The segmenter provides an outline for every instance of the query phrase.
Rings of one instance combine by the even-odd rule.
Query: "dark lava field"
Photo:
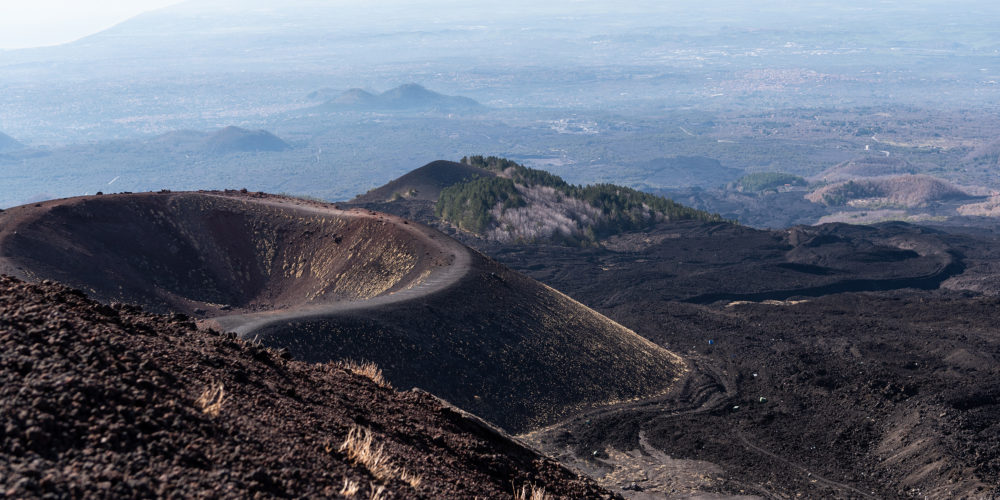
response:
[[[987,231],[952,231],[899,224],[864,227],[834,225],[769,232],[737,227],[676,224],[618,241],[617,249],[513,248],[487,247],[501,262],[562,290],[693,363],[692,373],[676,390],[661,399],[584,415],[529,436],[534,443],[610,484],[635,485],[647,493],[683,496],[698,491],[788,499],[799,494],[815,498],[993,498],[1000,494],[1000,339],[998,277],[989,271],[997,256],[996,235]],[[657,453],[673,459],[673,474],[658,473]]]
[[[532,488],[556,498],[993,498],[1000,496],[1000,249],[996,225],[951,228],[892,223],[871,226],[827,225],[765,231],[723,223],[667,222],[585,247],[490,242],[440,226],[430,218],[427,201],[403,201],[378,207],[417,220],[260,194],[231,192],[94,196],[0,212],[0,264],[19,277],[2,280],[3,460],[0,481],[8,497],[162,496],[405,498],[529,498]],[[358,458],[345,444],[362,430],[373,438],[391,463],[384,469]],[[142,241],[115,247],[115,216]],[[386,382],[342,358],[382,364]],[[100,255],[99,266],[87,269],[88,255]],[[145,314],[127,301],[167,314]],[[418,222],[436,225],[456,241]],[[81,293],[49,280],[70,282]]]

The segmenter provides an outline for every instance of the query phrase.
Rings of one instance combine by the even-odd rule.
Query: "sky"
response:
[[[55,45],[70,42],[105,29],[141,13],[181,2],[180,0],[0,0],[0,49],[11,49]]]

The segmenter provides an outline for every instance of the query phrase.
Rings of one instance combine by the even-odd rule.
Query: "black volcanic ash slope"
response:
[[[496,177],[495,172],[467,164],[442,160],[438,160],[427,164],[366,193],[353,198],[350,203],[370,203],[389,202],[401,199],[436,202],[440,196],[441,190],[450,186],[481,177]]]
[[[35,280],[50,278],[84,289],[103,301],[136,302],[163,310],[178,310],[208,318],[249,338],[290,349],[297,358],[319,362],[348,358],[375,361],[398,387],[419,386],[509,430],[520,431],[547,423],[583,408],[660,393],[669,388],[684,367],[678,357],[548,287],[509,270],[428,227],[374,212],[338,210],[331,206],[262,195],[191,193],[151,193],[75,198],[10,209],[0,214],[0,270]]]
[[[279,352],[217,332],[199,330],[183,316],[157,317],[127,306],[104,306],[86,299],[82,293],[48,282],[32,285],[5,276],[0,278],[0,411],[0,489],[9,498],[73,497],[352,498],[511,498],[515,489],[534,484],[561,498],[606,498],[611,496],[586,480],[516,443],[494,429],[421,391],[399,392],[332,363],[319,365],[288,360]],[[389,462],[382,468],[353,458],[343,444],[353,429],[365,429]]]

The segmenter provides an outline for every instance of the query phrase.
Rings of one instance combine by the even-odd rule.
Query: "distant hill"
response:
[[[463,182],[479,177],[496,177],[496,173],[489,170],[466,164],[442,160],[438,160],[427,164],[400,177],[380,187],[358,196],[351,202],[364,203],[374,203],[404,199],[437,202],[442,189]]]
[[[668,199],[629,188],[610,184],[574,186],[557,176],[541,170],[532,169],[502,158],[475,156],[463,159],[463,163],[495,172],[496,177],[482,177],[443,188],[435,208],[437,217],[467,231],[488,239],[499,241],[552,242],[571,244],[589,244],[606,237],[626,231],[644,229],[666,220],[696,220],[720,223],[721,216],[683,206]]]
[[[207,138],[204,144],[205,148],[209,151],[217,153],[272,151],[282,151],[291,149],[290,145],[266,130],[259,130],[253,131],[234,126],[230,126],[220,130]]]
[[[147,144],[159,145],[171,148],[200,149],[211,134],[205,132],[185,129],[186,130],[176,130],[159,135],[147,140]]]
[[[8,135],[0,132],[0,152],[11,151],[19,150],[24,148],[24,145],[19,142]]]
[[[1000,217],[1000,196],[992,196],[985,201],[963,205],[957,208],[957,212],[962,215],[969,216]]]
[[[945,181],[927,175],[904,175],[901,176],[854,180],[828,185],[814,191],[806,196],[808,200],[830,206],[852,206],[860,208],[913,207],[923,206],[931,202],[966,198],[970,196],[964,191]]]
[[[699,156],[675,156],[655,159],[640,164],[641,170],[650,173],[643,179],[643,183],[652,187],[687,187],[691,186],[714,187],[727,183],[741,176],[744,172],[739,169],[724,166],[716,159]]]
[[[482,105],[475,100],[465,97],[444,95],[427,89],[420,85],[411,83],[400,86],[376,95],[361,89],[350,89],[319,107],[323,109],[334,111],[352,110],[357,111],[467,111],[482,109]]]
[[[918,168],[903,158],[880,155],[870,155],[840,163],[815,176],[816,180],[835,181],[847,180],[862,177],[871,177],[894,176],[909,174],[917,174]]]
[[[326,87],[313,91],[306,95],[306,99],[312,101],[316,101],[325,102],[334,99],[340,95],[340,92],[335,89],[327,87]]]

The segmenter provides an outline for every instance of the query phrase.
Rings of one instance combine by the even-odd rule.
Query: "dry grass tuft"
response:
[[[380,485],[381,486],[377,486],[373,484],[371,486],[372,489],[370,495],[369,500],[383,500],[385,497],[385,487]]]
[[[392,388],[391,384],[385,378],[381,369],[373,362],[367,361],[358,362],[348,359],[337,362],[338,366],[348,371],[368,378],[380,386],[386,388]]]
[[[533,485],[524,484],[519,490],[515,487],[513,496],[515,500],[551,500],[551,497],[545,492],[544,488]]]
[[[422,477],[411,473],[404,469],[393,466],[382,444],[375,446],[373,434],[366,428],[355,426],[348,432],[348,436],[337,450],[346,454],[348,458],[357,464],[364,466],[373,476],[381,481],[386,481],[396,478],[408,484],[415,489],[419,487],[422,482]],[[331,447],[327,444],[325,448],[327,452],[332,452]],[[379,488],[378,496],[384,488]],[[373,489],[373,499],[377,493]]]
[[[358,492],[361,486],[355,481],[351,480],[347,478],[344,478],[344,484],[338,493],[340,495],[348,497],[354,497]]]
[[[218,417],[225,399],[225,393],[223,383],[218,383],[212,385],[202,393],[195,403],[204,413],[214,417]]]
[[[414,489],[418,488],[422,481],[422,477],[411,473],[405,470],[400,470],[399,477],[401,480],[409,484]]]
[[[387,480],[395,476],[395,471],[391,464],[388,456],[384,450],[384,446],[380,444],[377,447],[373,445],[373,434],[365,428],[354,426],[349,432],[347,437],[339,449],[347,455],[349,459],[367,468],[373,476],[381,480]]]

